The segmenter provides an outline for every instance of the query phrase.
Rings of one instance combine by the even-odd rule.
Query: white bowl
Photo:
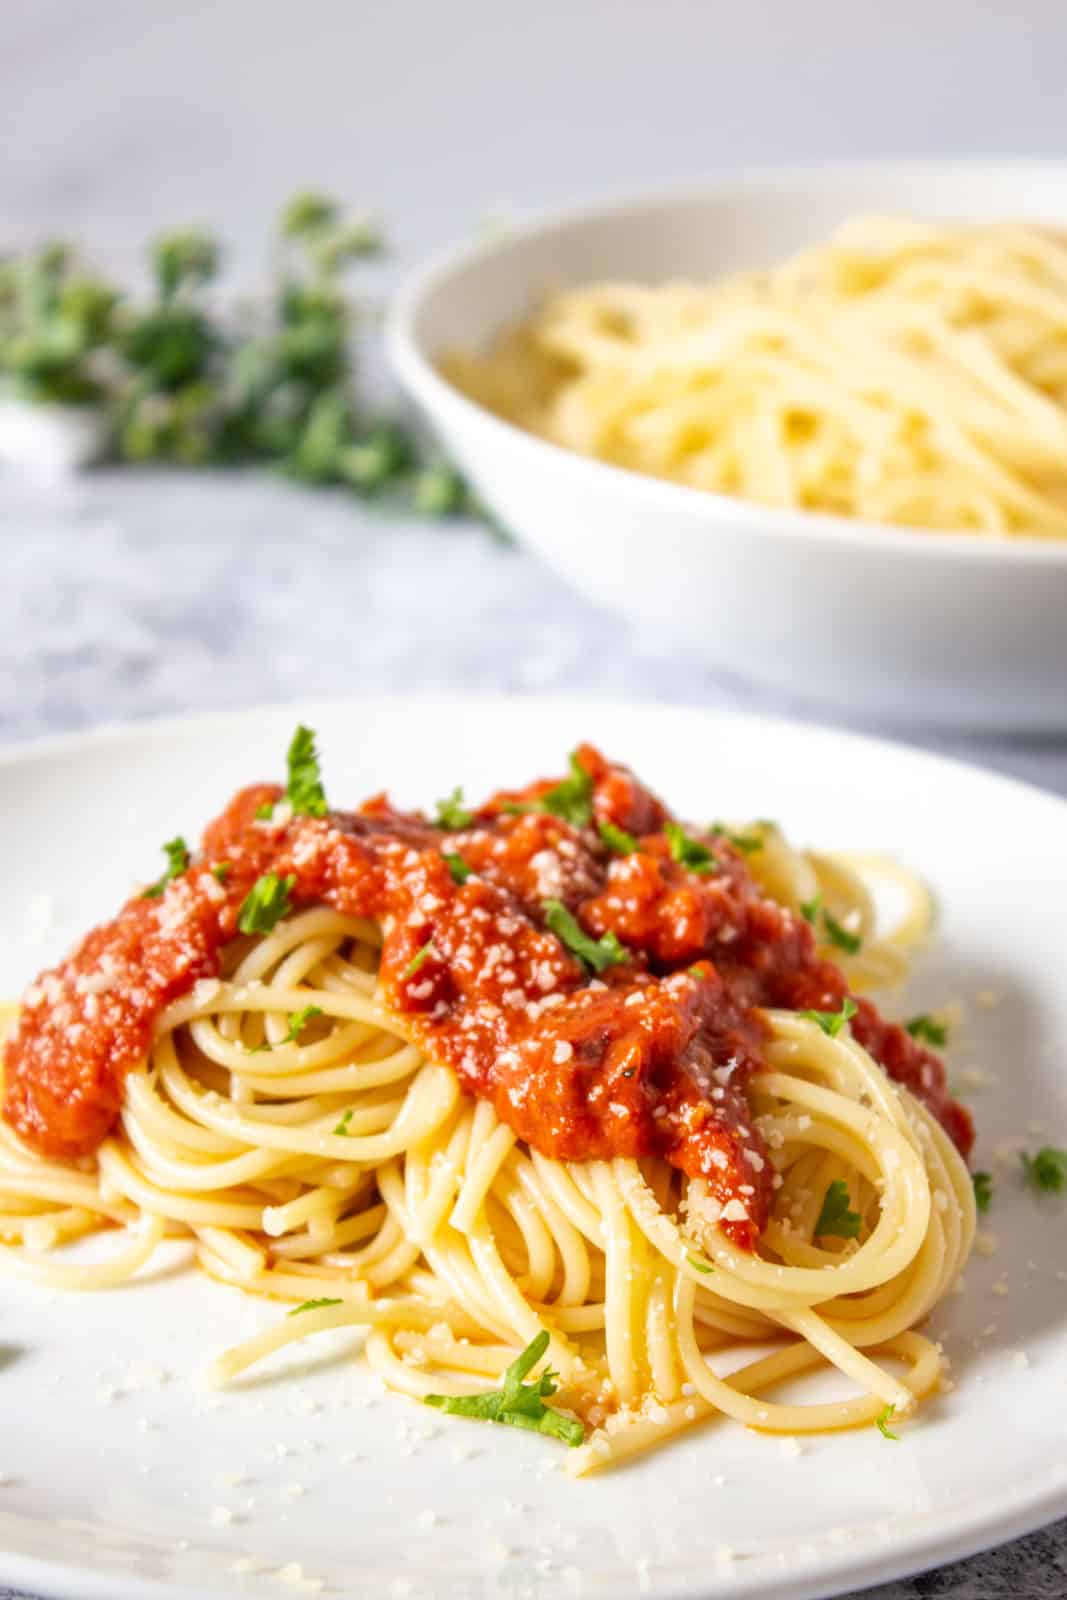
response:
[[[823,237],[849,215],[875,211],[944,219],[1024,218],[1067,223],[1067,163],[1027,161],[876,165],[762,173],[560,213],[490,240],[467,244],[422,271],[402,289],[391,307],[387,332],[390,356],[401,381],[494,515],[581,591],[628,616],[667,628],[680,646],[752,680],[871,717],[974,728],[1047,731],[1067,728],[1067,542],[917,531],[804,512],[782,511],[657,480],[566,451],[507,424],[461,394],[435,368],[449,350],[484,348],[498,329],[527,315],[546,291],[610,276],[653,282],[770,264]]]

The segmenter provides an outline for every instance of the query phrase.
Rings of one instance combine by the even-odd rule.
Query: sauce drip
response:
[[[537,806],[554,787],[548,780],[492,797],[460,830],[445,832],[418,814],[397,813],[381,795],[354,812],[293,816],[277,785],[245,788],[205,831],[202,856],[156,899],[135,898],[26,992],[17,1029],[5,1048],[4,1118],[26,1143],[50,1158],[76,1158],[93,1152],[118,1118],[126,1073],[145,1060],[159,1014],[199,979],[216,975],[245,897],[263,873],[291,876],[294,908],[318,905],[377,920],[384,930],[380,980],[389,1004],[430,1058],[454,1069],[465,1092],[488,1099],[520,1137],[548,1157],[575,1160],[656,1155],[706,1182],[731,1239],[752,1249],[770,1213],[774,1170],[749,1113],[745,1084],[761,1068],[768,1030],[758,1008],[838,1010],[849,989],[837,966],[819,958],[805,920],[766,897],[726,837],[704,838],[714,869],[700,874],[674,859],[665,826],[670,814],[630,773],[583,745],[575,758],[589,780],[590,823],[579,826]],[[938,1117],[965,1155],[974,1140],[969,1114],[948,1096],[941,1060],[859,998],[852,1034]],[[615,934],[626,958],[595,975],[546,925],[546,902],[561,901],[593,940]],[[613,854],[598,833],[604,823],[637,837],[638,851]],[[458,855],[471,873],[458,884],[444,854]],[[272,818],[256,817],[267,801],[275,805]]]

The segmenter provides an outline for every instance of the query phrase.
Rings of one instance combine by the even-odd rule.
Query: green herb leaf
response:
[[[598,822],[598,832],[602,841],[613,853],[623,856],[637,852],[639,848],[639,842],[635,836],[623,829],[610,822]]]
[[[533,809],[542,810],[561,817],[576,827],[586,826],[592,821],[593,779],[579,761],[576,752],[571,752],[569,759],[570,775],[540,797],[533,805]]]
[[[344,1303],[341,1298],[319,1298],[306,1301],[289,1311],[286,1315],[291,1316],[327,1307],[340,1305]]]
[[[823,922],[831,944],[851,954],[857,954],[863,946],[861,937],[849,931],[827,911],[823,912]]]
[[[848,1239],[858,1238],[862,1220],[859,1214],[850,1209],[848,1186],[844,1179],[835,1179],[828,1187],[814,1232],[815,1236],[836,1236]]]
[[[354,1112],[353,1108],[350,1108],[345,1111],[337,1124],[332,1131],[335,1136],[347,1137],[348,1133],[348,1126],[353,1116]]]
[[[257,806],[255,812],[255,820],[269,820],[273,817],[274,809],[274,803],[269,801],[264,801]]]
[[[687,1261],[695,1270],[703,1274],[711,1274],[714,1270],[713,1265],[691,1255],[687,1255]]]
[[[221,883],[225,882],[232,871],[232,864],[227,861],[224,861],[213,864],[210,870],[214,878]]]
[[[802,1010],[797,1013],[800,1017],[815,1022],[829,1037],[838,1037],[846,1023],[856,1015],[858,1008],[855,1002],[846,996],[839,1011],[833,1012],[814,1010]]]
[[[544,1403],[545,1399],[557,1391],[556,1374],[547,1370],[536,1383],[526,1384],[523,1380],[545,1353],[549,1342],[548,1330],[542,1330],[505,1372],[501,1388],[476,1395],[454,1396],[431,1394],[424,1397],[424,1403],[447,1413],[521,1428],[558,1438],[573,1448],[584,1441],[585,1429],[581,1423]]]
[[[165,843],[162,848],[167,858],[168,864],[165,872],[158,880],[143,892],[142,898],[158,898],[162,896],[168,883],[186,871],[190,862],[190,852],[184,839],[180,835]]]
[[[271,1050],[297,1041],[308,1022],[313,1018],[324,1014],[322,1008],[314,1005],[308,1005],[289,1015],[289,1026],[287,1034],[280,1040],[276,1046],[265,1041],[253,1049],[252,1053]]]
[[[457,785],[446,798],[437,802],[436,809],[435,826],[447,831],[461,831],[471,826],[475,819],[474,814],[463,805],[463,788]]]
[[[800,913],[808,923],[815,926],[821,905],[821,894],[817,893],[813,898],[800,904]]]
[[[459,854],[454,852],[443,852],[443,858],[447,864],[453,880],[458,886],[464,884],[471,875],[472,870]]]
[[[972,1182],[976,1207],[979,1213],[986,1213],[990,1208],[992,1197],[993,1182],[991,1174],[985,1171],[979,1171],[972,1174]]]
[[[401,974],[401,980],[405,981],[416,974],[431,956],[435,953],[432,939],[429,939],[420,949],[407,965]]]
[[[628,959],[628,952],[618,939],[614,931],[610,931],[599,940],[594,940],[581,926],[561,901],[553,899],[543,903],[546,924],[565,946],[597,973],[601,972]]]
[[[732,832],[720,821],[712,824],[711,831],[713,836],[725,838],[735,849],[745,855],[754,853],[763,849],[764,841],[761,835],[753,833],[743,834]]]
[[[895,1413],[896,1407],[889,1403],[875,1419],[875,1425],[884,1438],[900,1443],[900,1436],[891,1430],[888,1425]]]
[[[271,872],[258,878],[243,901],[238,913],[238,929],[245,934],[269,934],[281,919],[292,910],[290,893],[296,882],[295,875],[288,875],[283,879]]]
[[[287,755],[288,778],[286,796],[295,814],[324,817],[328,809],[322,782],[314,732],[303,725],[298,725],[291,740]]]
[[[914,1038],[938,1048],[942,1048],[948,1043],[948,1029],[946,1025],[938,1021],[932,1015],[924,1013],[914,1016],[905,1023],[906,1031]]]
[[[705,875],[718,871],[718,865],[712,852],[708,847],[689,837],[677,822],[666,822],[663,831],[668,839],[671,857],[677,862],[698,875]]]
[[[1034,1187],[1042,1191],[1058,1193],[1062,1192],[1067,1184],[1067,1149],[1045,1146],[1032,1157],[1025,1153],[1020,1154],[1026,1180]]]

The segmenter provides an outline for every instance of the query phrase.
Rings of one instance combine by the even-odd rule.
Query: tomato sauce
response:
[[[117,1121],[126,1073],[146,1058],[160,1013],[199,979],[216,975],[247,895],[261,875],[290,877],[293,908],[321,905],[379,921],[383,931],[381,981],[389,1003],[431,1058],[454,1069],[465,1092],[491,1100],[502,1118],[537,1151],[566,1161],[656,1155],[707,1183],[726,1232],[743,1248],[753,1247],[771,1209],[775,1172],[749,1111],[745,1084],[761,1066],[768,1032],[759,1008],[838,1010],[849,989],[838,967],[818,957],[805,919],[767,899],[726,837],[699,836],[709,856],[701,872],[674,858],[666,809],[626,770],[584,745],[576,753],[585,810],[575,821],[544,807],[558,791],[549,780],[495,796],[447,833],[418,814],[398,814],[381,795],[354,812],[294,816],[277,785],[248,787],[205,832],[201,856],[156,898],[137,898],[88,936],[68,960],[37,979],[24,998],[17,1030],[6,1046],[3,1117],[27,1144],[53,1158],[91,1154]],[[949,1098],[941,1061],[861,998],[851,1027],[856,1038],[939,1118],[965,1155],[974,1139],[969,1113]],[[547,907],[558,902],[605,955],[598,973],[546,924]],[[604,823],[635,837],[638,849],[615,854],[598,832]]]

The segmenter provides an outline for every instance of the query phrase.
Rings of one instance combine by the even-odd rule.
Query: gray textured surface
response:
[[[254,270],[254,239],[289,188],[311,180],[388,210],[403,259],[467,231],[481,215],[747,162],[916,152],[1065,151],[1062,79],[1067,17],[1061,0],[1019,0],[1012,8],[902,0],[887,10],[843,0],[750,0],[546,0],[536,7],[491,0],[394,0],[387,6],[320,0],[297,10],[273,0],[189,0],[178,8],[115,0],[7,0],[0,8],[0,212],[17,238],[56,228],[93,236],[119,255],[151,229],[193,216],[226,226],[241,265]],[[375,689],[573,690],[797,713],[803,710],[676,659],[667,640],[646,636],[582,604],[522,556],[497,549],[475,530],[380,522],[343,501],[263,479],[98,476],[48,493],[0,482],[0,743],[121,719],[277,698]],[[1057,1600],[1067,1594],[1067,1523],[1000,1551],[876,1592],[879,1600]],[[940,739],[922,741],[1067,792],[1067,745]]]

